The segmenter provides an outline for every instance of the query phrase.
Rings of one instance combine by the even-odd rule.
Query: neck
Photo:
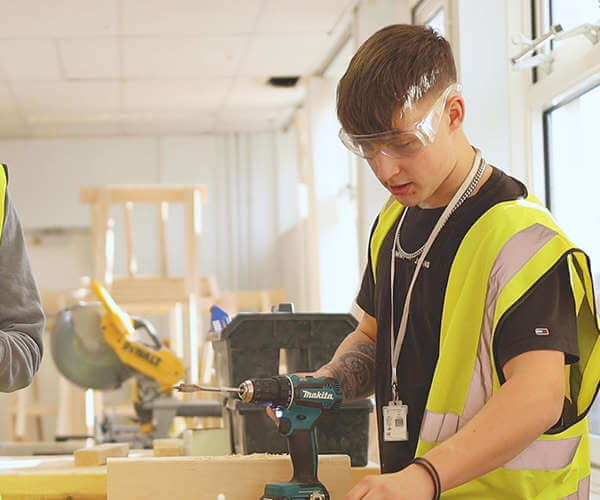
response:
[[[466,178],[472,167],[476,152],[464,137],[464,142],[458,150],[455,164],[450,170],[448,174],[433,195],[423,202],[419,204],[419,208],[438,208],[448,205]],[[491,174],[492,170],[490,166],[486,165],[481,181],[471,196],[477,193],[481,187],[487,180]]]

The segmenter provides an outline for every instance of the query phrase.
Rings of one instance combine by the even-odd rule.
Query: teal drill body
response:
[[[294,471],[292,479],[285,483],[267,483],[262,500],[329,500],[329,494],[317,477],[318,461],[318,452],[315,428],[317,422],[324,412],[331,412],[338,409],[342,399],[340,384],[334,378],[323,378],[303,377],[294,374],[287,376],[279,376],[263,379],[248,380],[240,385],[240,397],[245,401],[273,407],[279,419],[279,432],[286,437]]]

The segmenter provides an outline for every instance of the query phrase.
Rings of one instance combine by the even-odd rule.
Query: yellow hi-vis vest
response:
[[[6,168],[5,164],[0,164],[0,240],[1,242],[2,231],[4,222],[5,214],[6,193],[8,180]]]
[[[520,499],[589,499],[590,479],[590,465],[587,414],[596,394],[600,379],[600,333],[588,257],[572,244],[557,226],[551,214],[532,195],[525,199],[503,202],[492,207],[477,220],[464,237],[452,263],[443,306],[440,337],[439,355],[423,418],[416,455],[421,456],[454,434],[477,413],[500,387],[492,347],[495,333],[504,317],[525,298],[536,283],[566,255],[576,310],[580,359],[578,363],[566,366],[566,397],[576,406],[577,416],[573,424],[562,432],[542,435],[516,457],[503,466],[443,494],[443,498],[511,500]],[[373,274],[375,278],[379,252],[384,239],[404,209],[398,202],[390,200],[381,212],[370,245]]]

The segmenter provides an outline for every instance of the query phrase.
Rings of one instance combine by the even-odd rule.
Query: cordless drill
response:
[[[267,483],[262,500],[329,500],[330,496],[325,487],[317,478],[318,458],[315,425],[323,413],[337,410],[342,400],[341,385],[333,378],[322,378],[304,377],[293,375],[247,380],[240,385],[239,396],[245,402],[265,405],[273,407],[279,420],[278,431],[287,438],[288,447],[293,467],[293,478],[287,483]]]

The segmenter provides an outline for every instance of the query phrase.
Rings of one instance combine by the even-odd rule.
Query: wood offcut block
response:
[[[163,457],[184,456],[184,443],[183,439],[153,439],[153,456],[158,457]]]
[[[112,459],[107,466],[107,492],[109,500],[162,500],[166,498],[194,500],[215,500],[221,493],[228,500],[255,500],[262,496],[266,482],[288,482],[292,476],[292,467],[289,455],[273,455],[257,454],[244,456],[208,457],[185,457]],[[318,477],[328,490],[332,500],[342,500],[350,489],[350,458],[345,455],[320,455],[319,460]]]
[[[129,443],[110,443],[79,449],[74,451],[74,460],[76,466],[91,466],[106,465],[108,457],[127,457],[129,453]]]

